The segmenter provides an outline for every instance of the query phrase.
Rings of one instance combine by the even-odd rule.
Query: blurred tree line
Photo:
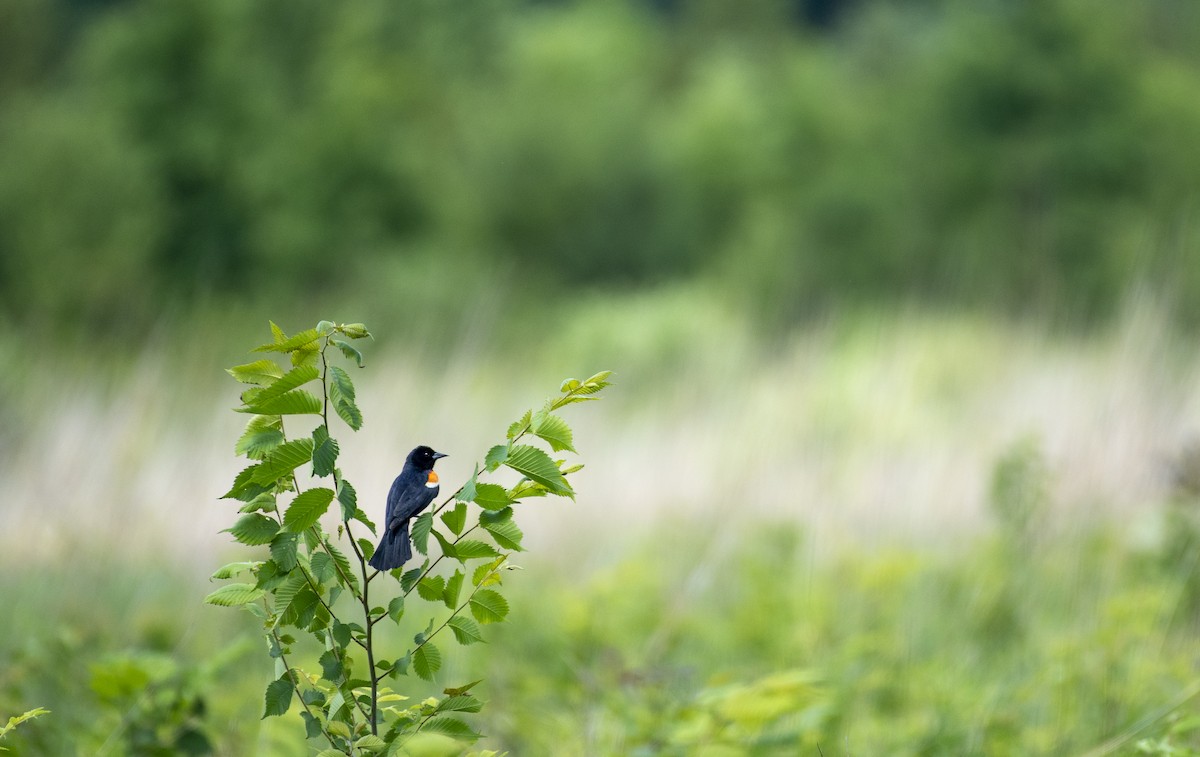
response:
[[[1195,223],[1200,179],[1200,5],[1190,0],[1100,3],[1077,0],[792,0],[596,2],[493,0],[456,4],[424,0],[0,0],[0,312],[32,324],[147,322],[165,305],[329,288],[379,299],[420,289],[401,280],[513,271],[553,288],[638,286],[701,278],[780,326],[841,302],[908,299],[1009,310],[1046,307],[1090,318],[1112,312],[1135,282],[1166,288],[1184,317],[1200,317],[1200,227]]]

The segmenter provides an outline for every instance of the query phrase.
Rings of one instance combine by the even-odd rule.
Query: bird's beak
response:
[[[434,461],[435,460],[442,458],[447,457],[449,456],[445,453],[438,452],[434,452],[433,457]]]

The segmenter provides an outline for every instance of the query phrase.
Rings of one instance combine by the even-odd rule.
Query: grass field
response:
[[[406,450],[419,441],[450,451],[442,480],[459,480],[509,421],[556,389],[559,379],[610,367],[618,372],[611,398],[572,416],[585,460],[577,504],[530,504],[519,514],[529,551],[511,582],[512,622],[494,628],[488,643],[447,661],[443,686],[483,677],[482,745],[519,755],[1082,754],[1102,746],[1123,754],[1187,754],[1200,746],[1197,693],[1200,527],[1179,482],[1179,463],[1200,427],[1200,353],[1139,306],[1109,332],[1071,336],[1024,325],[917,312],[862,314],[834,319],[768,345],[732,314],[703,309],[683,293],[581,304],[536,354],[494,347],[486,325],[460,333],[447,350],[427,343],[404,354],[383,334],[358,381],[366,425],[358,435],[343,434],[343,464],[373,517]],[[216,500],[239,465],[231,452],[241,421],[232,411],[236,390],[217,370],[240,360],[239,349],[215,337],[143,353],[131,362],[37,356],[1,384],[0,491],[7,526],[0,538],[0,603],[7,609],[0,648],[0,715],[45,705],[53,714],[23,726],[5,744],[19,754],[160,754],[153,744],[204,736],[220,755],[300,755],[298,716],[258,721],[270,666],[249,617],[201,605],[213,567],[245,553],[218,530],[231,523],[232,507]]]

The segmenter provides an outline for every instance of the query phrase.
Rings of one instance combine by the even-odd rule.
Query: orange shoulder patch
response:
[[[439,479],[436,473],[431,470],[428,474],[427,483],[430,484],[438,483]]]

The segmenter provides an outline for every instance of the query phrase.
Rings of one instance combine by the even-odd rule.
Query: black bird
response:
[[[438,476],[432,471],[436,460],[448,456],[423,445],[411,450],[402,471],[394,481],[388,494],[383,535],[370,561],[371,565],[378,570],[385,571],[401,567],[412,557],[409,529],[409,522],[428,506],[439,493]]]

